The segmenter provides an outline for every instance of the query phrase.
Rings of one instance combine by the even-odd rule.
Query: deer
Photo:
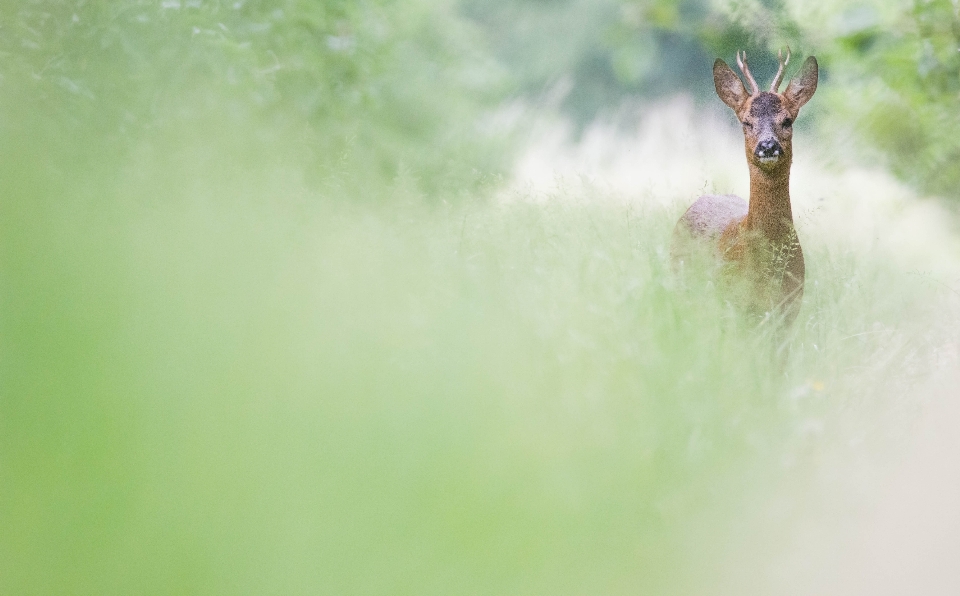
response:
[[[714,62],[713,75],[717,95],[736,115],[742,126],[750,184],[749,202],[735,195],[710,194],[699,197],[686,211],[675,226],[671,250],[674,269],[681,269],[696,247],[705,247],[718,258],[725,278],[741,290],[734,299],[752,314],[777,321],[780,330],[789,329],[798,315],[804,291],[805,267],[802,249],[793,222],[789,183],[793,152],[792,145],[793,125],[801,109],[816,92],[818,80],[818,64],[815,56],[809,56],[783,92],[778,91],[791,56],[788,46],[785,59],[782,50],[778,53],[779,68],[768,91],[761,91],[748,66],[745,52],[737,52],[737,64],[750,87],[749,92],[738,75],[720,57]]]

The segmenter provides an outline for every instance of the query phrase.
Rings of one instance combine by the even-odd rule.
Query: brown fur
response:
[[[709,243],[716,248],[730,276],[742,282],[745,294],[740,301],[753,313],[778,315],[787,326],[796,318],[801,303],[805,273],[802,249],[794,228],[789,191],[789,179],[792,160],[792,124],[802,107],[813,95],[817,87],[818,67],[815,57],[806,60],[797,76],[782,93],[777,92],[778,79],[768,93],[759,91],[745,63],[741,66],[754,92],[748,93],[739,77],[720,58],[714,64],[714,80],[718,95],[736,114],[743,125],[746,157],[750,176],[750,203],[732,195],[706,195],[699,198],[680,219],[675,229],[672,254],[675,265],[680,264],[688,253],[683,246],[691,240]],[[766,163],[758,156],[758,146],[762,143],[776,147],[779,157]]]

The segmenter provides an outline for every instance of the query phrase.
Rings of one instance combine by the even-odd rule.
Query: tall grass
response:
[[[351,205],[302,184],[294,170],[243,162],[223,148],[199,171],[140,161],[97,177],[46,178],[34,160],[6,167],[3,226],[2,384],[0,448],[0,592],[13,594],[242,593],[406,594],[707,593],[757,542],[756,513],[794,494],[768,521],[785,534],[815,496],[819,462],[826,457],[849,457],[851,445],[885,445],[908,425],[919,403],[909,392],[913,380],[936,366],[936,351],[957,328],[944,292],[867,255],[808,241],[809,280],[788,368],[781,372],[771,358],[767,333],[729,306],[707,276],[672,277],[666,250],[676,211],[607,200],[601,192],[559,191],[545,200],[424,207],[397,185],[392,206]],[[753,560],[761,579],[768,560]]]

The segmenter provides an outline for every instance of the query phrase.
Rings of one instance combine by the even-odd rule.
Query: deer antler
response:
[[[770,88],[770,92],[777,93],[780,85],[783,79],[785,68],[788,64],[791,56],[791,51],[788,45],[787,48],[786,60],[783,56],[782,50],[778,51],[779,69]]]
[[[751,87],[751,95],[757,95],[759,92],[759,88],[756,81],[752,75],[746,62],[746,56],[745,51],[737,51],[737,64],[747,79]]]

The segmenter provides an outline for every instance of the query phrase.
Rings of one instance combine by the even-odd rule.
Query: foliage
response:
[[[825,48],[827,66],[833,73],[830,98],[837,117],[825,121],[826,126],[842,132],[833,138],[861,139],[866,147],[874,147],[897,174],[928,192],[939,194],[955,200],[960,199],[960,114],[957,107],[960,96],[960,20],[955,3],[945,0],[917,0],[912,3],[901,3],[894,12],[887,3],[863,3],[838,9],[831,17],[831,28],[806,27],[803,32],[817,45]]]
[[[23,119],[45,120],[51,142],[82,135],[105,150],[126,152],[160,135],[181,135],[202,143],[196,132],[230,128],[245,150],[286,154],[301,160],[308,171],[343,174],[342,161],[351,161],[355,184],[406,178],[426,192],[472,184],[479,172],[494,172],[503,165],[501,140],[478,130],[478,119],[498,98],[498,69],[483,56],[476,34],[445,5],[416,0],[366,0],[362,2],[286,0],[268,2],[182,0],[109,2],[31,0],[23,3],[5,3],[0,10],[2,72],[7,109],[24,108],[26,113],[3,122],[11,130]]]
[[[808,49],[819,57],[827,79],[819,98],[820,132],[836,144],[835,154],[850,154],[851,144],[864,162],[879,158],[901,177],[925,191],[959,200],[960,188],[960,112],[956,109],[960,92],[960,16],[956,2],[946,0],[814,2],[796,3],[748,1],[720,2],[724,14],[752,30],[772,49],[788,43]]]
[[[524,0],[461,0],[464,13],[480,24],[493,40],[491,44],[512,75],[517,93],[549,100],[559,95],[561,109],[582,127],[604,112],[617,109],[624,100],[638,97],[647,99],[681,91],[692,92],[701,98],[713,97],[711,66],[716,55],[731,57],[738,48],[748,51],[759,69],[764,70],[776,64],[775,58],[766,51],[766,42],[740,20],[715,7],[709,0],[626,0],[529,2]]]
[[[678,3],[661,1],[623,3],[617,0],[560,0],[553,2],[529,2],[522,0],[462,0],[464,13],[482,26],[492,40],[490,45],[511,74],[517,92],[536,97],[559,95],[561,107],[581,125],[591,121],[603,107],[615,107],[624,98],[651,90],[660,92],[688,86],[696,78],[691,73],[703,70],[696,65],[708,62],[703,46],[682,24],[688,20],[702,22],[703,1],[687,0]]]
[[[850,155],[853,144],[862,160],[873,163],[879,157],[901,177],[926,191],[960,199],[960,118],[957,105],[960,88],[960,19],[956,2],[949,0],[865,0],[790,2],[779,0],[627,0],[530,2],[522,0],[461,0],[464,12],[486,29],[501,60],[508,65],[518,92],[533,97],[560,97],[559,106],[581,127],[630,98],[685,91],[702,98],[712,98],[711,64],[717,55],[730,62],[736,50],[745,50],[758,77],[776,70],[776,50],[790,44],[797,58],[813,53],[820,59],[824,83],[817,102],[809,108],[818,116],[820,133],[837,147],[836,154]]]
[[[797,54],[818,54],[825,82],[813,110],[821,133],[843,154],[853,142],[866,160],[881,158],[903,178],[930,192],[957,198],[960,176],[957,142],[960,125],[955,107],[960,87],[960,19],[951,0],[809,2],[801,3],[752,0],[556,0],[549,2],[510,0],[444,2],[371,0],[361,2],[284,0],[263,3],[187,0],[108,2],[32,0],[0,6],[1,98],[8,112],[30,106],[0,123],[9,138],[24,120],[37,119],[54,143],[66,135],[87,137],[91,150],[71,160],[146,147],[156,135],[195,135],[225,127],[235,129],[238,149],[302,161],[306,174],[333,187],[378,186],[397,181],[438,197],[441,189],[473,187],[506,166],[509,146],[487,115],[509,92],[559,104],[581,127],[630,98],[654,96],[683,90],[711,99],[710,66],[715,55],[730,59],[737,49],[746,49],[757,74],[773,71],[775,50],[789,44]]]

